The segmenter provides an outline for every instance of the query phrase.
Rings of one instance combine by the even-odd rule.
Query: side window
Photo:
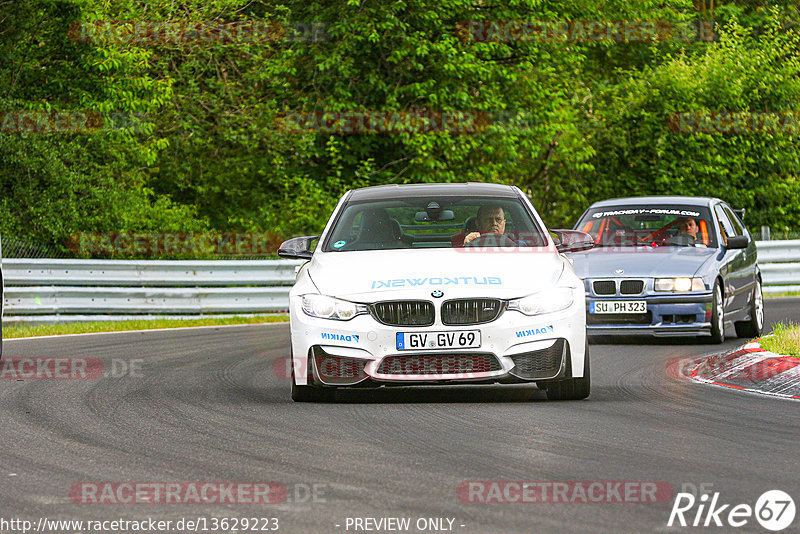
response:
[[[729,206],[725,205],[723,207],[725,213],[732,224],[737,236],[744,235],[745,233],[743,226],[740,222],[738,218],[733,212]]]
[[[719,219],[720,230],[720,234],[722,238],[724,245],[727,245],[727,241],[729,237],[733,237],[737,235],[730,221],[720,205],[716,205],[714,209],[718,219]]]

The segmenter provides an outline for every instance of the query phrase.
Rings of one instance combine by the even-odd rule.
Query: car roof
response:
[[[384,185],[357,189],[352,191],[349,200],[369,200],[382,199],[405,198],[420,196],[479,196],[516,198],[519,196],[513,186],[490,183],[467,182],[469,183],[432,183]]]
[[[678,196],[642,196],[640,197],[629,197],[610,199],[599,201],[592,204],[590,208],[616,206],[628,206],[646,204],[678,204],[692,206],[709,206],[713,202],[721,201],[719,199],[712,197]]]

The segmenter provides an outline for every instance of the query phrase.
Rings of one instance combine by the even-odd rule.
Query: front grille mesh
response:
[[[544,349],[511,356],[516,366],[511,371],[514,375],[524,378],[536,379],[539,378],[552,378],[560,371],[565,340],[559,339],[550,347]]]
[[[426,354],[387,356],[382,360],[377,372],[386,375],[406,376],[427,375],[463,375],[471,373],[482,373],[502,370],[502,366],[494,355],[490,354],[471,353],[465,354],[450,353],[446,354]]]
[[[345,385],[358,383],[366,378],[364,367],[368,360],[351,358],[328,354],[320,348],[316,347],[314,353],[315,363],[318,377],[323,383],[333,385]]]
[[[620,284],[620,293],[624,295],[630,295],[639,294],[643,292],[644,286],[644,282],[641,280],[623,280]]]
[[[603,280],[599,281],[593,281],[593,288],[595,295],[612,295],[616,294],[616,285],[615,281],[611,280]]]
[[[446,325],[471,325],[485,323],[493,321],[499,316],[503,309],[503,302],[498,299],[457,299],[444,302],[441,309],[442,323]]]
[[[374,317],[380,322],[386,325],[395,326],[428,326],[434,324],[434,307],[432,303],[427,301],[388,301],[374,304],[371,308]]]

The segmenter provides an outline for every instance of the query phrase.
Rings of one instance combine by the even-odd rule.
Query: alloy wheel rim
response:
[[[723,313],[724,315],[724,310],[721,293],[719,289],[717,289],[715,298],[716,302],[717,320],[717,325],[721,334],[723,331],[724,320]]]
[[[755,311],[755,317],[757,326],[760,331],[763,326],[763,297],[762,293],[761,284],[757,282],[756,285],[756,292],[754,297]]]

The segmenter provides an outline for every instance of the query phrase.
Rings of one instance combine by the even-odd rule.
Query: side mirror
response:
[[[749,240],[747,236],[741,235],[742,236],[729,237],[727,243],[726,248],[731,249],[745,249],[749,244]]]
[[[591,235],[584,232],[573,230],[550,230],[559,253],[574,252],[578,252],[588,250],[594,247],[595,242]]]
[[[277,253],[280,257],[290,259],[311,259],[313,253],[311,249],[311,243],[320,237],[318,236],[303,236],[299,237],[293,238],[283,242],[278,248]]]

